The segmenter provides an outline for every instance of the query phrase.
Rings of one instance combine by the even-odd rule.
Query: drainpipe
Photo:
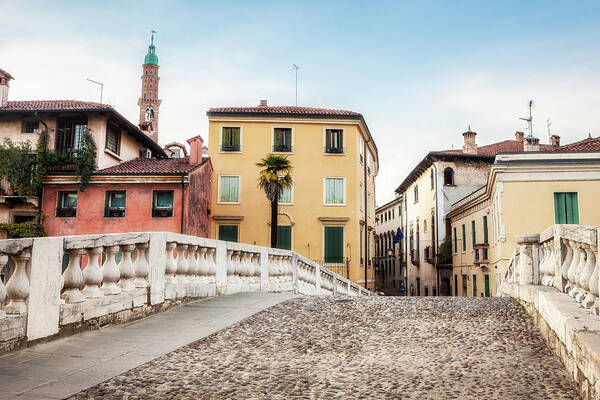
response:
[[[435,172],[435,225],[434,229],[435,235],[435,245],[434,249],[436,256],[436,261],[435,261],[437,284],[436,282],[437,288],[437,295],[439,296],[440,291],[439,278],[439,270],[437,269],[438,259],[438,248],[439,250],[438,243],[439,226],[438,213],[438,173],[437,166],[434,160],[433,165]]]
[[[181,202],[181,220],[180,233],[183,234],[184,215],[185,197],[185,188],[184,179],[185,175],[181,175],[181,191],[182,195]]]
[[[368,206],[369,208],[368,199],[367,171],[367,159],[368,161],[367,152],[367,145],[370,141],[370,137],[368,140],[364,142],[363,161],[363,165],[364,187],[365,188],[364,195],[364,201],[365,207],[364,211],[365,231],[364,239],[365,243],[365,248],[364,271],[364,285],[365,289],[368,289],[367,284],[367,274],[369,254],[368,242]]]

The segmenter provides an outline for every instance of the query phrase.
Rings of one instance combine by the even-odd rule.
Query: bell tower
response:
[[[140,111],[139,128],[143,131],[155,141],[158,142],[158,133],[159,109],[161,101],[158,97],[159,78],[158,73],[159,66],[158,63],[158,58],[155,52],[154,37],[156,31],[152,31],[151,41],[143,65],[143,73],[141,77],[142,83],[141,96],[138,101]]]

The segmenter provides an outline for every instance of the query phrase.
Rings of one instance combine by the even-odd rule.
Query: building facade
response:
[[[278,220],[278,246],[291,249],[332,269],[358,283],[365,285],[365,273],[368,287],[374,287],[372,262],[375,212],[375,180],[378,162],[377,149],[362,115],[349,111],[299,107],[272,107],[263,102],[257,107],[212,108],[207,114],[209,118],[209,154],[215,167],[212,189],[212,212],[211,237],[260,245],[270,245],[270,206],[264,192],[257,187],[259,169],[255,164],[270,153],[287,156],[292,165],[293,188],[283,193],[279,201]]]
[[[555,148],[551,151],[533,151],[517,153],[502,153],[497,155],[486,185],[455,203],[447,216],[451,223],[453,268],[452,291],[455,296],[496,296],[500,279],[505,272],[513,251],[517,244],[515,239],[519,235],[540,232],[553,224],[575,224],[600,225],[600,214],[596,202],[600,189],[600,138],[590,138],[583,141]]]
[[[404,209],[403,200],[400,195],[393,200],[381,206],[376,209],[375,263],[376,283],[376,289],[380,289],[387,295],[406,295],[407,279],[406,260],[404,242],[404,237],[405,227],[403,223]]]

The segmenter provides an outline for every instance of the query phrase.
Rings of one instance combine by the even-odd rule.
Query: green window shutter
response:
[[[339,130],[338,133],[338,148],[343,149],[344,144],[343,135],[343,130]]]
[[[466,251],[466,228],[464,224],[462,226],[462,251]]]
[[[454,253],[457,253],[458,250],[457,245],[457,234],[456,227],[453,228],[454,242]]]
[[[472,244],[473,248],[475,247],[476,243],[476,226],[475,221],[472,221],[471,225],[472,233]]]
[[[291,226],[278,226],[277,229],[277,248],[289,250],[291,250]]]
[[[578,200],[578,193],[565,193],[566,206],[567,224],[579,224]]]
[[[487,216],[483,216],[483,229],[484,239],[484,243],[488,243],[488,223]]]
[[[232,145],[231,144],[231,132],[230,128],[223,128],[222,133],[222,144],[226,146]]]
[[[566,224],[566,198],[565,193],[554,193],[555,220],[555,224]]]
[[[218,232],[218,239],[220,240],[234,242],[238,242],[238,226],[236,225],[219,225]]]
[[[239,202],[239,176],[220,176],[220,193],[219,202]]]
[[[332,146],[332,131],[330,130],[326,130],[326,146],[327,148],[331,148]]]
[[[327,226],[323,229],[325,229],[325,263],[343,263],[343,227],[331,227]]]

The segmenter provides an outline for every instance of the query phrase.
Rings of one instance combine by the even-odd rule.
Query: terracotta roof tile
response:
[[[256,106],[254,107],[228,107],[212,108],[207,112],[210,114],[216,114],[220,113],[229,114],[235,113],[262,114],[282,114],[313,115],[336,116],[351,116],[360,117],[362,114],[352,111],[310,107],[290,106]]]
[[[515,140],[507,140],[482,146],[478,146],[476,156],[493,157],[498,153],[507,152],[523,152],[523,143]],[[445,154],[449,154],[466,155],[462,150],[445,150],[436,152],[435,153]],[[550,145],[540,144],[540,151],[549,151],[553,150],[553,146]]]
[[[556,151],[600,151],[600,137],[594,138],[590,137],[580,141],[561,146],[557,147],[552,150]]]
[[[183,158],[168,158],[164,159],[152,158],[147,159],[143,158],[140,158],[125,162],[118,165],[103,169],[96,172],[96,174],[104,175],[121,174],[184,174],[190,172],[199,166],[207,162],[208,158],[204,158],[201,164],[190,164],[188,156]]]
[[[74,100],[31,100],[29,101],[8,101],[6,106],[0,107],[0,111],[61,111],[74,111],[111,110],[114,108],[110,105],[93,102],[89,102]]]

